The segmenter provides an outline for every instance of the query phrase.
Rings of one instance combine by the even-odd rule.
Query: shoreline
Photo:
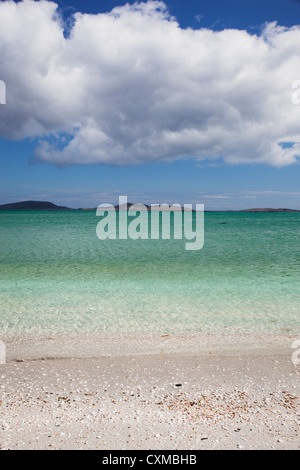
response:
[[[48,358],[21,360],[9,360],[6,365],[0,365],[1,385],[0,397],[1,401],[0,412],[2,427],[0,434],[0,445],[1,449],[42,449],[159,450],[236,449],[299,449],[300,398],[300,366],[294,366],[291,360],[292,348],[271,348],[263,349],[247,349],[210,352],[136,355],[84,358]]]
[[[35,336],[25,336],[2,339],[6,347],[6,361],[25,361],[45,359],[76,359],[109,357],[147,356],[172,354],[179,355],[218,355],[271,354],[283,352],[292,352],[292,343],[300,337],[289,333],[284,334],[244,333],[224,333],[209,333],[179,334],[139,335],[103,335],[79,334],[74,336],[64,335],[39,337]]]

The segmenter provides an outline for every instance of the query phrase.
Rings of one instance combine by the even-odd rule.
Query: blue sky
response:
[[[211,159],[207,147],[201,158],[195,158],[196,150],[180,143],[185,152],[187,147],[190,154],[181,156],[176,146],[176,158],[172,158],[172,145],[164,155],[153,158],[147,154],[141,160],[138,154],[131,159],[124,148],[122,160],[118,159],[118,147],[108,148],[107,160],[101,156],[85,162],[82,156],[67,163],[61,158],[70,159],[69,153],[62,157],[48,145],[52,137],[40,131],[18,132],[14,130],[15,123],[26,119],[31,122],[25,111],[13,110],[9,121],[9,105],[15,97],[9,96],[10,88],[6,78],[10,72],[3,65],[1,77],[1,59],[0,55],[0,79],[5,80],[7,87],[7,105],[0,105],[0,119],[7,122],[2,127],[0,142],[0,204],[30,199],[50,201],[72,207],[94,207],[104,202],[116,203],[119,195],[127,195],[132,202],[204,203],[207,210],[240,209],[254,207],[288,207],[300,209],[300,174],[299,159],[289,156],[288,163],[278,163],[275,156],[260,158],[256,155],[252,162],[251,146],[246,150],[240,144],[238,158],[233,145],[229,150],[224,145],[224,159],[222,154],[223,146],[213,141]],[[300,24],[300,2],[295,0],[262,0],[258,1],[232,0],[221,1],[211,0],[198,1],[194,0],[178,1],[165,1],[170,16],[175,16],[181,30],[189,28],[196,30],[203,28],[213,31],[232,29],[245,30],[251,35],[261,35],[266,22],[276,21],[281,26],[291,27]],[[85,1],[66,0],[58,3],[65,20],[76,12],[89,13],[109,13],[114,7],[125,5],[123,1]],[[191,107],[177,114],[187,120],[196,110]],[[259,140],[265,137],[254,134],[252,145],[265,149]],[[112,111],[109,104],[116,99],[112,96],[105,101],[109,113],[118,109],[117,100]],[[113,137],[124,147],[126,139],[122,133]],[[298,131],[296,124],[291,123],[295,143]],[[42,147],[39,154],[36,149],[42,139],[46,148]],[[76,145],[82,145],[83,140],[74,139],[73,152]],[[61,149],[63,139],[59,135],[57,146]],[[22,105],[26,111],[30,106],[24,99]],[[267,127],[272,132],[272,118]],[[298,76],[294,73],[294,80],[300,79],[300,69]],[[132,116],[136,110],[133,105],[130,110]],[[287,139],[292,132],[284,130]],[[41,121],[44,127],[46,118],[42,116]],[[113,156],[110,164],[109,155],[110,149]],[[164,121],[169,118],[167,112],[163,117]],[[143,120],[144,113],[136,119]],[[62,135],[69,133],[62,128]],[[284,111],[282,119],[289,115]],[[119,80],[125,80],[125,73]],[[242,141],[249,142],[249,136]],[[153,155],[158,150],[153,147]],[[243,161],[243,151],[247,154]],[[260,115],[265,110],[258,110]],[[221,154],[216,154],[216,147]],[[270,120],[268,115],[264,120]],[[109,130],[111,138],[113,131]],[[218,90],[224,85],[220,84]]]

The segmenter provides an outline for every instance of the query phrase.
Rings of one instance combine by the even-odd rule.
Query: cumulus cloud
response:
[[[36,139],[36,158],[60,166],[97,163],[122,165],[171,160],[185,157],[199,160],[223,158],[227,163],[264,163],[280,166],[296,163],[300,154],[299,135],[300,107],[292,103],[292,83],[300,77],[300,27],[284,28],[274,23],[268,24],[259,36],[240,30],[182,29],[174,18],[170,17],[164,2],[151,1],[118,7],[108,13],[95,15],[76,13],[68,24],[73,24],[68,32],[54,2],[25,0],[18,3],[8,1],[0,3],[0,79],[5,81],[7,90],[7,104],[0,109],[0,136],[9,139]]]

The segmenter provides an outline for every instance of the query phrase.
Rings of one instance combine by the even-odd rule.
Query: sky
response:
[[[0,104],[0,204],[28,200],[49,201],[70,207],[95,207],[103,203],[117,203],[119,195],[126,195],[131,202],[150,203],[204,203],[206,210],[236,210],[257,207],[287,207],[300,210],[300,0],[203,0],[130,2],[106,0],[92,1],[68,0],[44,1],[23,0],[19,1],[0,1],[0,78],[6,89],[6,104]]]

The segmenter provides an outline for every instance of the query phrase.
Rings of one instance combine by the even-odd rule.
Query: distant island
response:
[[[55,205],[54,203],[41,201],[21,201],[23,202],[12,203],[8,204],[0,205],[0,210],[18,210],[29,211],[35,210],[64,211],[96,211],[98,207],[92,208],[85,208],[73,209],[68,207]],[[281,208],[253,208],[249,209],[236,210],[216,211],[204,211],[207,212],[254,212],[259,213],[266,212],[270,213],[279,212],[300,212],[300,210],[295,209]],[[133,205],[139,206],[140,204],[128,203],[124,205],[116,205],[112,207],[116,210],[122,210],[129,209]],[[169,210],[167,206],[163,207],[156,204],[153,209],[156,210]],[[145,206],[147,211],[151,211],[151,206],[143,203],[142,210]],[[183,207],[178,206],[177,210],[184,210]],[[195,211],[193,208],[193,212]]]
[[[96,211],[98,207],[92,208],[85,208],[73,209],[63,206],[58,206],[50,202],[34,201],[21,201],[23,202],[12,203],[8,204],[0,205],[0,210],[31,210],[29,211],[36,210],[66,211]],[[146,207],[147,212],[151,210],[151,206],[146,204],[126,203],[128,204],[122,205],[108,206],[107,209],[110,210],[114,209],[117,210],[128,210],[131,206],[135,205],[137,209],[140,207],[142,211]],[[160,206],[160,210],[169,210],[168,206],[164,205]],[[159,206],[158,204],[154,206],[154,210],[159,210]],[[184,208],[179,206],[174,210],[184,210]]]
[[[56,211],[69,210],[67,211],[74,210],[67,207],[62,206],[58,206],[50,202],[32,201],[22,201],[24,202],[19,202],[15,203],[0,205],[0,210],[47,210]]]
[[[279,209],[271,208],[255,208],[251,209],[245,209],[241,211],[244,212],[300,212],[300,210],[284,208],[277,208]]]

